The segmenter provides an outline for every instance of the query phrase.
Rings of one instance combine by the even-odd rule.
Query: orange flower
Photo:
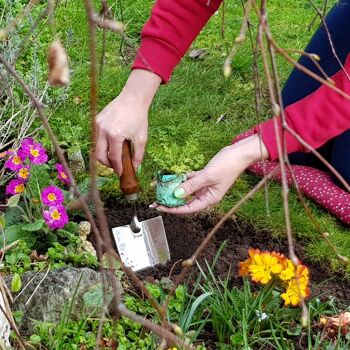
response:
[[[239,262],[239,276],[243,277],[244,276],[248,276],[249,272],[249,266],[251,265],[252,261],[253,258],[255,254],[260,254],[260,250],[259,249],[249,248],[248,250],[249,258],[243,262]]]
[[[309,272],[308,268],[304,265],[298,265],[296,271],[293,264],[294,270],[294,276],[289,280],[288,285],[286,292],[281,294],[282,300],[283,298],[285,302],[285,306],[291,305],[296,306],[300,304],[301,298],[304,298],[310,295],[310,290],[308,286],[309,282]]]
[[[274,255],[268,252],[263,252],[253,256],[251,265],[249,267],[249,271],[251,275],[253,281],[262,283],[263,284],[267,284],[272,279],[272,275],[279,274],[283,269],[283,268],[278,258]]]
[[[306,298],[309,294],[308,282],[309,281],[302,277],[299,281],[299,287],[296,279],[292,279],[289,283],[286,292],[281,294],[282,300],[283,298],[285,302],[285,306],[292,305],[292,306],[296,306],[300,304],[301,298]]]
[[[284,259],[286,260],[282,263],[283,269],[280,274],[279,277],[280,277],[282,281],[287,282],[291,280],[291,279],[295,277],[295,267],[291,260],[289,259]]]

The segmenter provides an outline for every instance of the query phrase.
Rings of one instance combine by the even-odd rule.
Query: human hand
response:
[[[122,174],[122,146],[125,139],[130,140],[133,145],[133,155],[132,162],[135,169],[139,166],[143,158],[147,138],[148,120],[148,110],[154,96],[161,82],[161,78],[157,75],[148,71],[135,69],[131,73],[127,82],[121,93],[103,109],[97,117],[96,124],[96,154],[97,160],[108,167],[112,167],[119,176]]]
[[[179,186],[174,192],[175,197],[180,198],[190,196],[194,197],[183,206],[175,208],[170,208],[154,203],[150,206],[164,212],[175,214],[190,214],[204,209],[219,202],[242,172],[250,165],[259,160],[268,158],[268,152],[263,142],[259,140],[259,136],[255,134],[221,150],[212,158],[205,168],[199,171],[188,174],[188,180]]]

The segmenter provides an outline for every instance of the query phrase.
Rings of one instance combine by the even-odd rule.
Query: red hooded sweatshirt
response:
[[[133,69],[144,69],[153,72],[161,77],[164,83],[168,81],[174,69],[189,48],[191,44],[212,15],[220,7],[221,0],[158,0],[153,8],[150,18],[142,30],[140,47],[133,65]],[[287,124],[309,144],[316,149],[332,138],[350,128],[350,101],[322,84],[316,91],[295,103],[288,106],[285,110]],[[278,158],[276,137],[273,119],[269,119],[255,127],[255,131],[260,133],[269,153],[270,161]],[[350,95],[350,83],[344,72],[340,70],[332,78],[336,86]],[[299,151],[308,151],[290,134],[286,132],[286,143],[288,153]],[[348,56],[344,65],[346,70],[350,72],[350,57]],[[278,118],[279,125],[281,125],[280,118]]]

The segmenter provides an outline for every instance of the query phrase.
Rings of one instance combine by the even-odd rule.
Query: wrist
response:
[[[147,106],[147,109],[151,104],[153,99],[162,81],[160,77],[154,73],[145,70],[139,69],[134,69],[131,73],[121,93],[121,94],[133,99]]]
[[[236,143],[231,146],[239,149],[239,153],[242,161],[242,163],[245,168],[258,161],[265,160],[269,158],[269,154],[267,149],[264,143],[259,134],[254,134]]]

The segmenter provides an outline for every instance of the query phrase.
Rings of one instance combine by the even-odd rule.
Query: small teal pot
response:
[[[185,200],[181,198],[176,198],[174,195],[174,190],[182,183],[186,180],[186,174],[170,174],[163,171],[157,172],[157,176],[156,193],[157,203],[169,207],[176,207],[181,206],[185,204]]]

